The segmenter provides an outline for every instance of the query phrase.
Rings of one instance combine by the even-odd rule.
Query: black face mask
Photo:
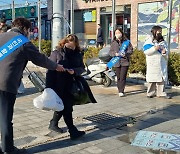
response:
[[[156,34],[156,40],[159,42],[164,41],[164,39],[161,33],[157,33],[159,34]]]

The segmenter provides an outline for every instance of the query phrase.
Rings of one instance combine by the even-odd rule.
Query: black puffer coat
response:
[[[52,88],[60,97],[63,101],[64,105],[64,110],[72,111],[73,101],[74,101],[70,93],[70,89],[73,82],[73,76],[80,76],[81,73],[85,71],[84,68],[83,59],[82,55],[78,50],[74,50],[74,51],[68,48],[63,48],[65,49],[56,50],[51,53],[50,59],[62,65],[63,65],[63,67],[68,69],[72,69],[76,72],[74,73],[76,74],[72,75],[67,72],[62,72],[50,71],[49,69],[46,75],[46,87],[48,88]],[[84,86],[87,91],[90,98],[93,103],[96,103],[96,101],[93,96],[91,91],[87,83],[84,79],[85,78],[81,78]]]

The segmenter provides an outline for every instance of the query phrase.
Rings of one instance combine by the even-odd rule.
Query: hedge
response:
[[[51,50],[51,41],[49,40],[41,40],[41,51],[39,51],[47,56],[50,56]],[[38,40],[31,40],[31,41],[38,49],[39,44],[38,46]]]
[[[84,52],[84,62],[89,58],[99,57],[98,56],[98,55],[100,48],[92,47],[88,47],[87,51]]]
[[[173,52],[173,53],[170,54],[168,64],[168,69],[169,81],[174,85],[180,85],[180,54],[178,53]]]
[[[145,75],[146,73],[146,59],[144,54],[141,50],[135,49],[133,52],[132,56],[131,54],[130,66],[128,71],[130,72],[128,73],[139,73]]]
[[[180,85],[180,54],[172,52],[169,57],[168,64],[168,70],[169,80],[171,84],[176,85]],[[137,49],[136,48],[131,56],[130,66],[129,69],[129,73],[140,73],[144,75],[146,74],[146,61],[145,56],[143,52],[143,51]],[[100,48],[90,47],[89,47],[85,53],[84,51],[84,62],[89,58],[99,57],[98,56],[98,55]],[[49,56],[51,52],[51,41],[49,40],[42,40],[41,42],[42,46],[41,48],[41,52],[46,55]],[[33,39],[32,43],[36,45],[38,48],[38,41],[34,41]]]

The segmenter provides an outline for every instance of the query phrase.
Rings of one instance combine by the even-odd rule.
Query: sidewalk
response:
[[[135,85],[131,83],[126,86],[126,97],[118,97],[117,92],[117,88],[114,86],[108,88],[98,85],[90,86],[98,102],[97,104],[88,104],[74,107],[73,115],[75,124],[79,129],[86,131],[86,135],[77,141],[71,141],[69,138],[66,127],[62,118],[58,126],[62,127],[65,133],[61,134],[57,134],[48,130],[49,121],[52,117],[53,112],[42,111],[33,107],[32,99],[39,95],[31,83],[27,79],[26,75],[23,80],[25,81],[26,93],[23,95],[19,95],[16,101],[14,119],[14,131],[15,145],[21,148],[26,147],[29,153],[58,154],[132,154],[147,154],[158,152],[148,149],[131,146],[130,144],[134,138],[138,130],[144,130],[164,132],[169,133],[180,134],[180,91],[173,89],[169,89],[169,92],[173,95],[173,99],[169,100],[158,98],[147,99],[145,91],[146,92],[144,85]],[[136,117],[138,121],[134,124],[128,124],[128,126],[122,126],[122,121],[130,116]],[[111,120],[106,119],[107,117]],[[105,118],[107,121],[102,119]]]

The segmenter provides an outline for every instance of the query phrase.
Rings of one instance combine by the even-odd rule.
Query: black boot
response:
[[[59,133],[63,133],[63,131],[60,127],[59,129],[57,122],[55,122],[52,120],[50,121],[49,130],[51,130]]]
[[[60,112],[54,112],[53,118],[50,122],[49,129],[56,132],[61,133],[63,133],[63,130],[62,129],[58,127],[58,122],[62,116],[62,113]]]
[[[69,130],[71,140],[73,140],[77,139],[82,136],[86,134],[85,133],[84,131],[78,131],[76,127],[74,126],[73,121],[72,112],[67,112],[63,114],[64,120]]]
[[[74,125],[73,127],[69,129],[70,136],[71,140],[74,140],[79,138],[83,136],[84,134],[85,136],[85,131],[79,131]]]

